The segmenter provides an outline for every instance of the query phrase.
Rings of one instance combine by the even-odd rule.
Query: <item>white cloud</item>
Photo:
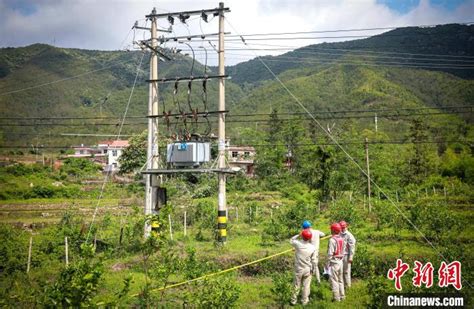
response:
[[[154,4],[160,12],[187,10],[218,7],[218,1],[175,1],[89,0],[51,0],[34,2],[37,9],[33,14],[26,16],[8,7],[5,1],[0,0],[0,46],[21,46],[40,42],[65,47],[108,50],[122,48],[121,44],[134,22],[139,19],[142,24],[145,15],[149,14]],[[242,34],[251,33],[285,32],[342,29],[417,25],[467,21],[474,10],[474,1],[470,0],[451,12],[439,7],[431,5],[427,0],[422,0],[416,8],[406,14],[400,14],[373,0],[337,0],[333,1],[299,0],[263,0],[255,1],[231,0],[224,3],[232,10],[227,16],[231,24]],[[213,20],[209,25],[203,22],[199,23],[198,19],[189,21],[189,31],[177,22],[175,29],[177,35],[200,34],[202,26],[204,32],[211,33],[217,32],[217,19]],[[302,40],[259,42],[277,45],[302,46],[337,39],[324,39],[320,40]],[[255,54],[229,50],[227,63],[236,63]],[[238,41],[226,44],[226,48],[243,47]],[[343,33],[329,33],[324,36],[335,36]],[[226,24],[226,31],[236,32]],[[161,21],[161,26],[167,26],[167,22]],[[131,35],[126,43],[131,43]],[[202,44],[196,41],[195,46]],[[367,32],[359,34],[375,34]],[[249,56],[239,56],[245,53]],[[258,52],[267,54],[271,52]]]

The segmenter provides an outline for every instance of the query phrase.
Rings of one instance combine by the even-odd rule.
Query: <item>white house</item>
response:
[[[106,150],[108,157],[107,165],[105,170],[108,171],[113,171],[111,172],[117,171],[120,167],[119,159],[123,151],[127,146],[128,148],[129,142],[126,140],[114,140],[116,141],[111,141]]]

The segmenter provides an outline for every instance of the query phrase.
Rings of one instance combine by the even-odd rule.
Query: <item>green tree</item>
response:
[[[429,144],[426,143],[429,137],[428,125],[423,120],[419,119],[414,119],[411,124],[410,129],[410,140],[413,144],[413,153],[408,163],[408,178],[412,181],[416,183],[420,183],[427,177],[431,170],[433,163],[431,158]]]
[[[95,250],[93,246],[85,243],[81,247],[81,259],[63,269],[55,282],[50,286],[45,289],[45,299],[44,304],[48,306],[61,307],[86,307],[92,305],[92,298],[97,292],[101,276],[103,272],[102,263],[93,261]]]
[[[120,174],[129,173],[139,169],[144,166],[146,162],[147,140],[147,131],[144,131],[138,135],[132,137],[129,141],[129,146],[123,150],[122,154],[119,159],[120,167]]]
[[[101,168],[101,166],[86,159],[80,158],[68,158],[63,161],[63,165],[61,167],[61,172],[66,174],[70,176],[80,177],[97,173]]]

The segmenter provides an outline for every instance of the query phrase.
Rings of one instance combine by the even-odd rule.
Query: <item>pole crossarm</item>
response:
[[[171,60],[173,59],[171,58],[156,48],[152,46],[147,42],[146,41],[142,41],[141,43],[153,51],[158,54],[162,57],[170,61]]]
[[[220,34],[218,33],[212,33],[208,34],[202,34],[192,35],[182,36],[168,37],[164,37],[164,36],[159,38],[159,41],[162,43],[170,41],[177,41],[183,39],[191,40],[193,38],[198,38],[205,39],[206,37],[213,36],[217,36]],[[230,32],[226,32],[225,34],[231,34]]]
[[[152,169],[143,171],[142,174],[153,174],[158,175],[166,174],[199,173],[219,173],[232,174],[236,174],[237,172],[231,169],[226,168],[222,169],[218,168],[211,169],[213,168],[190,168],[186,169]]]
[[[191,81],[195,81],[211,79],[224,78],[229,78],[229,75],[206,75],[202,76],[198,76],[180,77],[171,78],[151,79],[145,81],[148,82],[154,82],[163,83],[176,82]]]
[[[190,15],[188,16],[195,15],[201,15],[202,13],[209,14],[219,14],[219,12],[230,12],[230,8],[226,7],[227,8],[217,8],[200,10],[190,11],[172,12],[168,13],[152,14],[146,15],[146,18],[154,18],[152,17],[159,18],[168,18],[168,16],[174,17],[178,17],[184,15]]]

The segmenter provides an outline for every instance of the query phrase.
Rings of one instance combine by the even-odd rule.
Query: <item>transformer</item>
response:
[[[210,143],[206,143],[202,142],[193,141],[191,142],[180,142],[172,143],[167,145],[167,162],[177,167],[197,167],[203,163],[210,161]]]

